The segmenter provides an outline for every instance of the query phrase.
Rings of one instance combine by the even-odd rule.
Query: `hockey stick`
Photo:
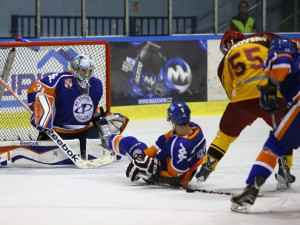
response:
[[[210,194],[228,195],[232,195],[235,193],[222,191],[217,191],[202,189],[197,188],[193,189],[195,188],[191,188],[185,187],[187,188],[183,188],[187,191],[185,192],[191,193],[198,192]],[[262,197],[265,195],[259,195],[256,197]]]
[[[183,188],[187,191],[185,192],[191,193],[198,192],[205,193],[214,194],[227,195],[231,195],[234,193],[230,192],[217,191],[202,189],[197,188],[193,189],[195,188],[191,188],[185,187],[187,188]]]
[[[16,53],[15,48],[12,48],[9,52],[5,63],[3,71],[2,76],[1,78],[6,82],[7,82],[12,66],[15,56]],[[5,88],[0,87],[0,101],[1,103],[2,98]]]
[[[222,191],[217,191],[202,189],[196,188],[184,187],[180,187],[180,189],[182,189],[186,190],[187,193],[201,192],[202,193],[212,194],[227,195],[232,195],[235,193]],[[137,176],[143,179],[148,180],[150,179],[151,181],[151,178],[144,174],[140,173],[138,173]],[[263,195],[258,195],[258,197],[263,197]]]
[[[69,146],[53,129],[45,129],[44,131],[49,137],[66,155],[78,168],[93,168],[105,165],[110,163],[114,161],[113,156],[105,156],[101,158],[92,160],[84,160],[79,157]],[[0,78],[0,82],[22,105],[26,110],[32,114],[33,113],[31,109],[17,96],[13,90],[9,87],[5,81]]]

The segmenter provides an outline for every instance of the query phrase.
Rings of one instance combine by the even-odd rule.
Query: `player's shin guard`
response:
[[[277,156],[272,152],[268,150],[262,150],[258,156],[255,162],[252,167],[249,175],[247,180],[246,181],[247,184],[253,184],[254,182],[254,178],[258,176],[260,176],[266,179],[270,176],[274,169],[276,165],[277,161]]]
[[[216,137],[215,138],[209,147],[209,148],[206,155],[207,155],[204,159],[202,163],[202,165],[206,164],[207,158],[210,157],[212,158],[217,162],[213,165],[212,170],[213,171],[214,171],[218,163],[222,158],[227,151],[231,143],[235,141],[237,137],[232,137],[227,135],[220,130],[219,130]]]

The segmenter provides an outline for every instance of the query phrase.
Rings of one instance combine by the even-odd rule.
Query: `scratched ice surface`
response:
[[[243,225],[258,224],[270,225],[289,224],[299,224],[300,220],[300,155],[299,150],[294,153],[294,165],[292,171],[298,178],[291,189],[284,191],[276,191],[276,182],[273,174],[262,188],[261,193],[263,197],[257,198],[256,203],[252,206],[250,215],[238,214],[230,211],[230,196],[216,194],[194,193],[187,193],[183,190],[176,190],[155,186],[147,185],[140,181],[133,183],[125,177],[125,172],[128,161],[125,157],[121,161],[96,169],[80,169],[74,168],[54,169],[32,169],[0,168],[0,225],[107,225],[111,224],[130,225],[165,225],[169,224],[176,225],[201,224],[205,225],[216,224],[228,225],[239,224]],[[202,186],[203,189],[236,193],[240,193],[245,185],[245,180],[255,159],[268,135],[270,128],[259,120],[243,131],[237,141],[233,143],[227,153],[219,164],[216,170]],[[170,129],[169,124],[163,119],[132,120],[123,135],[133,135],[150,146],[159,135]],[[220,116],[194,116],[193,120],[201,125],[207,140],[208,146],[217,133]],[[196,180],[192,180],[191,186],[196,185]]]

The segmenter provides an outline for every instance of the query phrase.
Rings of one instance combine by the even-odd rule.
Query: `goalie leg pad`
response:
[[[34,123],[39,127],[51,129],[53,124],[53,112],[54,98],[51,96],[46,95],[42,93],[38,93],[35,98],[34,103]]]
[[[50,167],[74,167],[74,163],[51,141],[5,141],[0,143],[0,166],[9,167]],[[76,154],[80,155],[79,142],[78,138],[73,140],[66,140],[65,142],[70,146],[71,146],[75,153]]]

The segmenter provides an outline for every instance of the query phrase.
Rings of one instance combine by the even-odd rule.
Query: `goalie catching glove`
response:
[[[154,175],[158,173],[161,169],[160,163],[158,159],[156,158],[152,158],[146,155],[137,154],[134,156],[134,160],[128,165],[126,172],[126,176],[133,182],[136,181],[140,178],[139,175],[140,174],[145,175],[145,176],[150,178]]]
[[[125,129],[129,121],[129,119],[125,116],[121,115],[120,113],[116,113],[114,114],[109,111],[104,112],[103,108],[101,106],[100,108],[100,112],[98,112],[93,115],[92,122],[94,125],[94,126],[98,128],[100,135],[103,135],[101,130],[101,126],[108,126],[109,132],[112,134],[121,134]],[[107,130],[105,127],[103,130]]]
[[[111,134],[118,134],[118,135],[122,133],[126,127],[129,121],[127,117],[122,115],[118,113],[114,114],[109,111],[104,112],[103,108],[101,106],[100,108],[100,113],[95,113],[92,119],[92,122],[94,126],[98,129],[101,141],[104,148],[109,149],[109,147],[107,143],[106,142],[107,137]]]

